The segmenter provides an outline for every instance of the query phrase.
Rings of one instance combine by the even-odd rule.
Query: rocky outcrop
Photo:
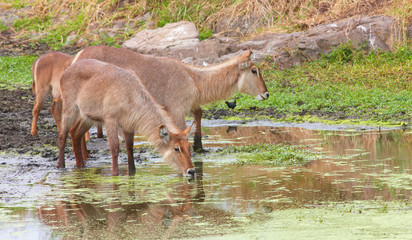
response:
[[[221,62],[249,48],[253,50],[253,56],[256,61],[261,61],[269,55],[279,68],[290,67],[308,59],[314,59],[330,52],[338,45],[350,40],[356,44],[363,44],[367,50],[377,49],[392,50],[396,41],[402,36],[394,18],[387,16],[356,16],[333,23],[320,25],[303,32],[287,33],[270,33],[261,35],[249,41],[241,42],[233,38],[216,35],[210,39],[203,41],[199,40],[197,31],[193,23],[183,22],[168,24],[162,28],[151,30],[143,30],[125,42],[122,46],[142,53],[171,57],[199,65],[206,65]]]
[[[181,22],[166,24],[164,27],[151,30],[152,29],[146,29],[141,31],[136,34],[129,40],[124,43],[122,46],[136,51],[149,54],[160,55],[166,54],[168,56],[183,59],[194,55],[196,49],[200,44],[199,35],[194,23],[183,21]]]

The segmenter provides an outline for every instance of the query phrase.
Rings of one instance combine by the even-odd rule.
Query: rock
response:
[[[117,20],[113,21],[112,25],[112,29],[113,31],[117,31],[125,28],[128,22],[126,21],[128,20]]]
[[[74,42],[75,42],[75,40],[77,36],[75,33],[71,33],[67,38],[65,45],[65,46],[69,46],[70,45]]]
[[[361,44],[365,44],[366,50],[374,50],[378,49],[385,50],[392,50],[399,34],[397,25],[394,18],[386,16],[359,16],[346,19],[330,24],[323,24],[303,32],[298,32],[290,34],[266,34],[241,44],[242,49],[249,47],[256,49],[255,54],[258,61],[263,60],[267,55],[272,56],[274,62],[278,64],[281,68],[299,64],[305,60],[318,58],[323,54],[328,54],[339,45],[348,41],[352,41],[354,45]]]
[[[21,19],[21,15],[18,10],[12,8],[6,9],[0,8],[1,13],[0,16],[0,24],[1,24],[8,27],[12,27],[15,21]],[[0,2],[0,6],[2,5]]]
[[[226,36],[235,37],[240,37],[255,32],[257,27],[259,27],[260,19],[259,17],[252,14],[250,15],[243,15],[235,16],[234,17],[232,13],[228,13],[221,17],[223,18],[215,24],[214,28],[214,32],[222,33]]]
[[[131,49],[141,53],[143,53],[159,55],[159,54],[179,59],[183,59],[194,56],[196,52],[196,48],[200,43],[198,31],[196,29],[194,23],[184,21],[180,22],[166,24],[164,27],[152,30],[148,29],[143,30],[134,35],[131,39],[124,42],[123,47]]]
[[[324,54],[328,54],[337,46],[350,40],[355,44],[364,44],[366,50],[393,50],[395,43],[402,35],[394,17],[385,16],[356,16],[332,23],[319,25],[303,32],[287,33],[267,33],[245,42],[239,42],[234,38],[228,37],[224,34],[216,34],[210,39],[200,41],[194,24],[189,22],[181,22],[168,24],[161,28],[153,30],[144,30],[138,33],[131,39],[125,42],[122,46],[143,53],[160,56],[165,56],[179,59],[189,63],[200,65],[207,65],[224,61],[249,48],[253,51],[252,58],[258,62],[269,56],[278,68],[287,68],[301,63],[309,59],[315,59]],[[406,31],[410,34],[412,27]]]
[[[151,18],[152,17],[152,13],[150,12],[145,13],[143,16],[140,16],[134,19],[133,21],[144,22],[145,22]]]

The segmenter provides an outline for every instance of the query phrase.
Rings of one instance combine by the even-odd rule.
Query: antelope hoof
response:
[[[65,168],[65,164],[59,164],[58,163],[57,168],[62,169],[60,168]]]
[[[37,136],[37,130],[33,130],[29,133],[33,136]]]

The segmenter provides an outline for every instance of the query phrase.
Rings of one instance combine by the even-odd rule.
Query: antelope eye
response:
[[[176,146],[175,145],[174,150],[177,152],[181,152],[180,147]]]
[[[258,69],[254,68],[251,70],[253,74],[257,74],[257,70]]]

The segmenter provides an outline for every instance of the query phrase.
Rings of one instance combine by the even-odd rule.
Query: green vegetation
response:
[[[411,216],[411,212],[407,210],[409,206],[403,202],[394,202],[388,203],[376,201],[354,201],[349,203],[338,203],[327,206],[321,206],[317,205],[312,207],[289,209],[285,209],[273,211],[269,220],[265,222],[256,222],[253,224],[244,224],[244,229],[234,233],[216,237],[209,237],[206,239],[217,239],[221,240],[230,239],[251,239],[255,238],[264,239],[269,239],[275,236],[279,239],[297,239],[304,235],[306,239],[355,239],[406,239],[411,236],[412,230],[408,227],[407,223]]]
[[[412,115],[412,49],[406,46],[400,47],[394,52],[376,52],[366,53],[348,43],[342,45],[330,54],[318,60],[304,63],[291,69],[279,70],[268,61],[261,64],[270,94],[270,99],[258,103],[253,97],[238,93],[234,98],[238,98],[236,112],[255,107],[259,109],[273,108],[275,112],[284,116],[284,120],[298,121],[306,119],[310,116],[316,116],[320,119],[324,118],[335,120],[354,119],[355,122],[362,121],[370,121],[392,123],[410,122]],[[206,109],[215,108],[227,108],[223,101],[206,106]]]
[[[31,56],[21,56],[17,57],[0,57],[0,72],[3,74],[0,74],[0,88],[13,88],[17,86],[26,86],[31,85],[32,78],[31,75],[31,68],[32,64],[37,57]]]
[[[230,154],[237,159],[239,164],[257,164],[261,165],[284,166],[288,166],[292,165],[296,166],[305,164],[311,160],[317,159],[323,154],[308,150],[302,149],[297,146],[278,144],[280,145],[266,144],[256,144],[258,145],[236,146],[231,146],[223,149],[221,153],[226,154]]]

